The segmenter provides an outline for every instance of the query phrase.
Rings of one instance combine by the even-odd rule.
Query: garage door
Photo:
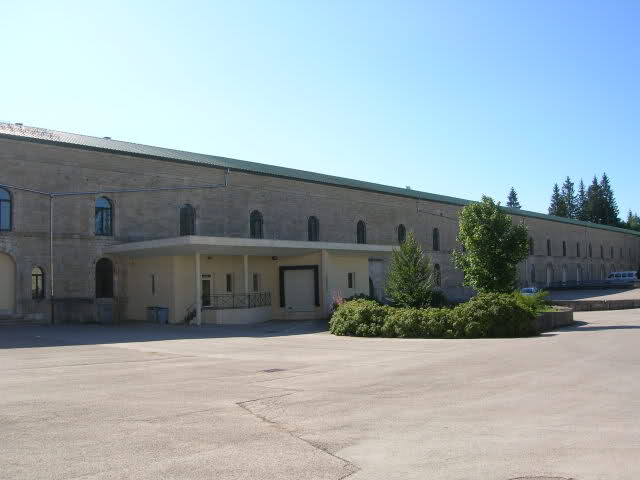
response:
[[[302,270],[285,270],[284,275],[285,303],[285,309],[292,311],[314,311],[315,307],[315,283],[314,271],[310,269]]]
[[[5,313],[14,311],[15,307],[15,265],[11,257],[3,253],[0,253],[0,312]]]

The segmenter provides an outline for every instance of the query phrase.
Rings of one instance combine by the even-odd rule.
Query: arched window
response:
[[[433,237],[433,250],[435,251],[439,251],[440,249],[440,243],[439,230],[438,228],[434,228],[432,233]]]
[[[113,266],[112,261],[106,258],[102,258],[96,263],[95,278],[95,290],[96,298],[113,298]]]
[[[566,241],[563,241],[562,244],[562,248],[563,256],[565,256],[566,258],[567,252],[566,245]]]
[[[359,244],[366,244],[366,227],[365,222],[361,220],[357,222],[356,241]]]
[[[441,286],[441,269],[439,264],[435,264],[434,267],[434,275],[435,285],[439,287]]]
[[[314,216],[310,216],[308,220],[308,241],[319,241],[319,220]]]
[[[184,204],[180,209],[180,235],[182,236],[195,235],[195,221],[196,215],[195,210],[193,206],[189,204]]]
[[[255,210],[250,213],[250,238],[259,239],[263,239],[263,216],[259,211]]]
[[[113,231],[112,225],[113,223],[113,209],[111,201],[105,197],[100,197],[96,200],[95,207],[95,234],[101,236],[113,236]]]
[[[592,258],[592,247],[591,243],[589,243],[588,248],[588,252],[589,258]]]
[[[601,258],[604,258],[604,250],[602,244],[600,247],[600,254]]]
[[[576,244],[576,256],[579,258],[581,255],[580,243],[578,241]]]
[[[404,225],[400,223],[397,228],[397,235],[398,243],[401,244],[406,240],[406,229]]]
[[[552,255],[551,246],[551,240],[549,239],[548,238],[546,242],[547,244],[547,256],[551,256]]]
[[[41,299],[45,297],[44,284],[44,274],[41,268],[36,266],[32,270],[31,275],[31,279],[32,299]]]
[[[533,256],[534,254],[534,241],[532,237],[529,237],[529,255]]]
[[[0,231],[11,231],[12,227],[12,203],[11,196],[10,192],[5,189],[0,188]]]

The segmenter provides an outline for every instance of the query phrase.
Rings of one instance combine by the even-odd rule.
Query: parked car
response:
[[[633,283],[638,281],[637,272],[633,271],[624,271],[622,272],[613,272],[608,275],[606,279],[606,283],[611,284],[628,284]]]
[[[526,288],[521,288],[520,293],[525,296],[531,296],[539,292],[539,289],[535,287],[524,287]]]

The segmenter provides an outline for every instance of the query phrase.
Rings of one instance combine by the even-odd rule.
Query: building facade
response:
[[[457,245],[458,211],[469,202],[465,200],[273,166],[27,127],[17,124],[0,124],[0,313],[62,321],[103,321],[152,320],[174,322],[244,323],[272,318],[295,319],[327,317],[334,299],[359,294],[384,295],[385,270],[392,250],[411,230],[433,260],[442,290],[452,299],[463,299],[471,293],[462,285],[462,273],[454,268],[450,255]],[[544,286],[553,282],[578,283],[602,279],[611,271],[637,269],[640,258],[640,235],[635,232],[513,209],[514,221],[526,223],[531,235],[530,256],[519,268],[520,284]]]

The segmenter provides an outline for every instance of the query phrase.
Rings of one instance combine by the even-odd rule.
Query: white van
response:
[[[606,279],[606,283],[618,284],[622,284],[633,283],[638,281],[637,272],[635,271],[624,271],[622,272],[613,272],[608,275]]]

